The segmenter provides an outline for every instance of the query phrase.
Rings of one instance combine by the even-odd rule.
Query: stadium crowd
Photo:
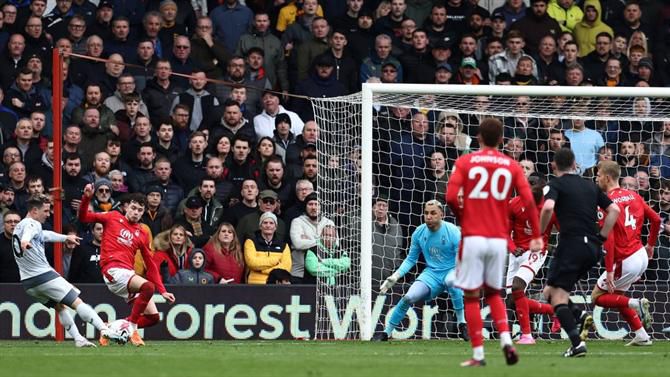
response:
[[[670,83],[670,1],[530,0],[508,0],[498,8],[487,9],[477,0],[136,0],[102,0],[96,5],[86,0],[56,0],[54,9],[46,9],[47,0],[0,0],[0,141],[3,159],[0,168],[2,222],[0,282],[19,281],[9,245],[14,225],[25,215],[28,196],[51,190],[54,165],[52,136],[51,49],[56,46],[67,54],[63,64],[63,233],[87,234],[82,245],[64,252],[63,274],[73,283],[102,282],[97,262],[103,225],[84,226],[76,219],[84,185],[91,182],[96,187],[91,209],[97,212],[123,210],[125,192],[142,192],[148,200],[143,222],[153,240],[154,256],[166,283],[314,283],[317,277],[332,285],[335,277],[351,268],[352,260],[341,248],[338,229],[346,226],[341,219],[322,215],[317,186],[319,128],[307,97],[334,97],[358,92],[362,82],[521,85],[665,86]],[[421,204],[434,197],[442,200],[453,161],[476,147],[477,116],[454,113],[428,114],[399,107],[376,108],[376,183],[380,188],[374,204],[373,277],[379,282],[405,255],[406,238],[420,222]],[[521,96],[511,103],[521,115],[505,119],[505,150],[529,172],[547,175],[554,151],[567,144],[575,151],[581,171],[592,177],[597,160],[614,159],[624,168],[623,187],[633,188],[653,203],[665,222],[670,215],[670,124],[542,119],[522,116],[533,107],[532,98]],[[641,97],[630,102],[631,113],[647,115],[656,103]],[[670,224],[666,224],[658,253],[670,261]],[[653,278],[668,281],[668,265],[655,268],[666,273]],[[489,98],[478,97],[474,106],[489,107]],[[135,269],[142,274],[142,259],[138,257]]]

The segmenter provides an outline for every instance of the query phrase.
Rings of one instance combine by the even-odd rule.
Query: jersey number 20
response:
[[[469,170],[468,177],[471,180],[477,180],[475,186],[469,194],[469,198],[474,199],[486,199],[489,197],[489,193],[495,200],[506,200],[512,183],[512,176],[509,170],[501,168],[494,170],[490,177],[488,172],[484,167],[476,166]],[[502,187],[499,189],[502,181]]]

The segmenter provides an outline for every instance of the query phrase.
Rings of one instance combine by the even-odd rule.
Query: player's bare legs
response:
[[[639,346],[647,346],[652,345],[651,337],[647,333],[643,324],[646,318],[650,317],[649,308],[649,301],[645,298],[639,299],[635,299],[625,296],[623,291],[617,291],[615,290],[611,293],[603,290],[596,286],[592,293],[592,302],[599,306],[607,308],[614,308],[618,310],[631,329],[635,332],[635,338],[630,342],[625,345],[630,346],[630,345]]]
[[[515,304],[517,316],[521,329],[522,334],[520,339],[516,344],[536,344],[531,334],[530,321],[530,315],[536,313],[554,315],[553,307],[549,304],[542,303],[528,298],[525,294],[525,290],[527,286],[526,282],[522,279],[514,276],[512,284],[512,294]]]
[[[77,312],[77,315],[86,322],[90,323],[100,331],[102,336],[106,338],[110,338],[109,330],[106,325],[94,310],[80,298],[76,298],[69,306]],[[66,305],[62,304],[57,304],[55,308],[58,314],[61,323],[65,329],[73,338],[77,347],[94,347],[96,346],[80,334],[72,316],[66,308]]]

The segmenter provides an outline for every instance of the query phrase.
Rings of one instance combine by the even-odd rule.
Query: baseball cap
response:
[[[113,5],[111,1],[107,0],[101,0],[97,8],[98,10],[107,7],[105,8],[109,8],[113,10]]]
[[[471,57],[465,57],[467,58],[463,58],[463,59],[460,66],[463,68],[465,67],[469,67],[475,69],[477,68],[477,65],[475,59]]]
[[[640,60],[638,64],[639,67],[646,67],[652,70],[653,70],[653,63],[651,59],[647,57],[645,57]]]
[[[434,45],[432,49],[450,49],[453,43],[453,42],[450,37],[445,37],[445,38],[437,40]]]
[[[438,65],[437,64],[436,70],[445,69],[449,71],[449,72],[453,72],[451,65],[445,62]]]
[[[203,206],[202,202],[200,198],[195,196],[191,196],[193,197],[190,197],[186,200],[185,207],[191,209],[195,209],[203,207]]]
[[[276,192],[272,190],[264,190],[260,192],[259,197],[260,199],[264,199],[269,198],[276,200],[278,199],[278,196]]]
[[[500,12],[497,12],[491,15],[491,19],[492,21],[496,19],[500,19],[504,21],[505,21],[505,19],[504,15]]]
[[[318,56],[317,56],[314,61],[314,66],[328,67],[332,67],[336,65],[332,57],[326,54],[322,54]]]

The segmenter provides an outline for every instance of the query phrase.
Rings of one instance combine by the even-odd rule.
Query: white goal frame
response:
[[[578,87],[560,86],[469,85],[435,84],[398,84],[362,83],[362,106],[361,133],[362,137],[361,154],[362,161],[361,172],[361,250],[360,291],[361,301],[359,311],[360,334],[361,340],[371,340],[375,324],[372,321],[372,254],[372,229],[373,177],[373,107],[375,95],[387,94],[427,95],[434,94],[479,96],[507,96],[552,97],[556,96],[599,97],[643,97],[670,98],[670,88],[634,87],[596,87],[582,86]]]

